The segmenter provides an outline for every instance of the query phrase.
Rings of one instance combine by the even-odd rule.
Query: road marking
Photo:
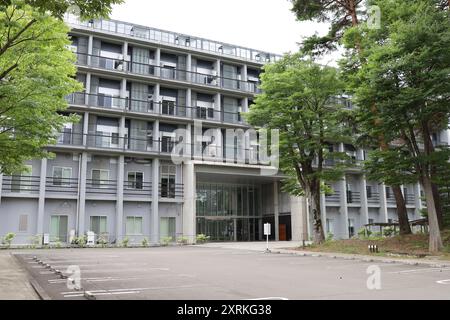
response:
[[[444,280],[436,281],[436,283],[444,285],[450,285],[450,279],[446,280]]]
[[[450,271],[450,268],[446,267],[448,268],[432,268],[414,269],[407,270],[392,272],[389,273],[393,274],[401,274],[420,273],[424,273],[437,272]]]

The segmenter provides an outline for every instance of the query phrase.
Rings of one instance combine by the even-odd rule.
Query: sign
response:
[[[266,236],[270,236],[271,234],[271,224],[268,223],[264,225],[264,235]]]

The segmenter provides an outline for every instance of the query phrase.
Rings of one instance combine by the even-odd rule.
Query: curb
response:
[[[29,281],[31,285],[41,300],[46,300],[44,301],[52,300],[50,297],[37,282],[37,281],[33,279],[29,279]]]
[[[287,254],[301,256],[306,257],[310,257],[321,258],[319,257],[327,258],[347,260],[351,260],[365,262],[376,262],[393,264],[395,263],[408,265],[415,266],[423,266],[435,268],[450,268],[450,262],[439,262],[428,260],[423,261],[419,261],[415,260],[411,261],[400,259],[392,259],[384,257],[376,257],[361,255],[345,255],[334,253],[318,253],[306,252],[282,249],[274,249],[278,251],[272,250],[272,253],[279,254]]]

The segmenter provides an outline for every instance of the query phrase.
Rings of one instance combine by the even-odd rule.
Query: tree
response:
[[[314,55],[319,55],[336,50],[338,45],[342,44],[342,40],[349,30],[356,29],[360,27],[362,20],[367,19],[365,6],[364,8],[362,0],[292,0],[293,7],[292,11],[296,14],[299,21],[309,21],[314,20],[320,22],[326,22],[331,24],[328,35],[321,37],[315,35],[309,38],[304,41],[302,51]],[[347,50],[347,61],[348,65],[345,69],[355,72],[359,68],[365,63],[363,39],[356,33],[351,44],[346,46]],[[393,183],[391,187],[395,196],[401,234],[411,234],[411,229],[409,223],[405,200],[399,184]],[[388,146],[383,136],[383,132],[379,132],[376,147],[387,151]],[[377,114],[376,104],[372,104],[371,112]],[[350,84],[347,88],[348,93],[352,93],[353,88]],[[374,126],[378,125],[379,119],[374,118]]]
[[[24,161],[34,158],[48,157],[50,155],[42,148],[54,142],[55,132],[59,131],[64,123],[76,121],[75,117],[67,117],[57,113],[65,110],[67,106],[65,98],[70,93],[83,89],[73,78],[76,72],[74,56],[67,47],[70,43],[68,36],[69,30],[61,19],[70,6],[78,5],[82,17],[95,17],[107,15],[111,10],[111,5],[121,3],[121,0],[94,0],[90,1],[70,0],[0,0],[0,165],[0,173],[9,174],[22,170]]]
[[[338,180],[343,174],[343,163],[338,162],[336,166],[330,167],[325,166],[325,161],[337,159],[344,160],[344,155],[338,152],[330,152],[330,145],[344,141],[349,137],[349,126],[342,125],[350,116],[350,111],[337,104],[333,104],[333,98],[342,94],[343,86],[338,77],[338,71],[330,67],[319,66],[310,60],[302,60],[299,54],[285,56],[281,61],[274,64],[267,65],[263,74],[261,87],[264,92],[258,96],[246,117],[250,124],[268,129],[280,129],[280,169],[288,176],[284,184],[284,190],[296,196],[305,195],[309,201],[313,219],[315,243],[321,243],[325,240],[321,212],[321,206],[320,199],[321,193],[327,191],[322,182]]]
[[[431,139],[432,130],[441,130],[448,127],[448,120],[450,116],[450,83],[449,79],[450,69],[450,22],[448,12],[440,9],[433,0],[397,0],[394,7],[388,0],[378,0],[377,2],[392,22],[386,30],[387,34],[380,39],[378,35],[370,39],[370,32],[367,31],[368,39],[373,43],[367,50],[367,63],[357,72],[360,85],[356,92],[358,104],[365,115],[363,119],[366,123],[373,123],[375,117],[381,120],[378,127],[371,129],[375,131],[382,130],[391,147],[387,150],[381,150],[372,160],[379,169],[405,176],[409,175],[420,181],[425,193],[430,231],[430,252],[438,252],[442,247],[438,217],[433,189],[432,177],[437,167],[444,167],[448,161],[449,151],[447,147],[434,146]],[[377,105],[377,115],[368,112],[374,100]]]

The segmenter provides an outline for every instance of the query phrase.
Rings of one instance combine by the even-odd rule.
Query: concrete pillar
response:
[[[192,55],[188,53],[186,62],[187,76],[187,81],[190,82],[192,81],[192,73],[191,75],[192,69]]]
[[[279,188],[278,181],[275,181],[273,184],[273,189],[274,205],[275,229],[275,240],[278,241],[279,241],[280,237],[279,236],[279,194]]]
[[[121,86],[120,97],[125,100],[121,100],[123,101],[127,101],[124,99],[129,98],[129,96],[127,94],[127,79],[125,78],[123,78],[121,84]],[[121,106],[120,104],[121,109],[127,109],[126,103],[124,102],[122,102]]]
[[[155,54],[155,63],[157,67],[155,71],[155,74],[158,78],[161,74],[161,49],[159,48],[157,48]]]
[[[308,241],[308,229],[307,222],[308,224],[306,205],[306,197],[298,197],[290,196],[291,214],[292,236],[292,241]]]
[[[221,94],[217,92],[214,103],[214,108],[215,112],[214,117],[215,120],[222,120],[222,109]]]
[[[243,119],[242,113],[247,113],[249,110],[249,99],[247,97],[242,99],[242,104],[240,112],[240,121],[245,122],[244,117]]]
[[[1,173],[0,175],[0,204],[1,206],[2,192],[3,176]]]
[[[367,187],[367,182],[366,178],[363,174],[361,177],[361,191],[360,189],[361,195],[361,210],[360,215],[361,213],[361,224],[364,225],[369,223],[369,210],[368,206]]]
[[[159,120],[155,120],[154,123],[153,133],[154,145],[154,149],[159,152],[161,152],[162,148],[161,150],[160,132],[159,125],[160,124]]]
[[[91,60],[92,60],[91,56],[93,53],[93,35],[90,35],[88,41],[88,52],[87,63],[89,67],[91,64]]]
[[[223,86],[222,85],[221,76],[222,78],[221,69],[221,61],[222,60],[218,59],[215,64],[215,71],[216,71],[219,83],[219,87]]]
[[[160,173],[160,163],[159,159],[154,159],[152,166],[152,178],[153,182],[152,189],[152,212],[151,227],[150,225],[151,233],[151,242],[154,244],[159,244],[160,242],[159,227],[160,223],[159,218],[159,195]]]
[[[380,185],[380,193],[379,191],[380,197],[380,218],[382,220],[377,222],[386,223],[388,222],[388,212],[387,205],[386,190],[386,186],[384,183]]]
[[[349,237],[349,230],[348,213],[347,192],[347,181],[345,176],[339,183],[340,197],[340,209],[341,227],[340,234],[336,236],[338,237],[336,238],[348,239]]]
[[[241,68],[241,82],[240,86],[241,90],[248,91],[249,91],[248,80],[248,70],[247,65],[243,65]],[[245,110],[244,112],[246,112]]]
[[[45,158],[41,160],[40,181],[39,196],[38,209],[37,230],[37,234],[41,236],[44,232],[44,223],[45,205],[46,191],[47,169],[47,158],[46,160]]]
[[[128,52],[129,45],[127,41],[125,41],[123,45],[123,59],[126,60],[127,60]]]
[[[87,73],[86,76],[86,83],[85,94],[86,92],[85,99],[85,105],[89,106],[89,96],[91,92],[91,73]]]
[[[123,231],[123,223],[124,203],[123,205],[124,199],[124,184],[125,166],[124,155],[120,155],[118,160],[117,181],[117,192],[116,215],[116,237],[118,244],[122,239],[124,234]]]
[[[189,118],[193,119],[195,114],[193,109],[192,108],[192,90],[193,89],[189,88],[186,91],[186,116]]]
[[[193,162],[189,161],[183,165],[183,174],[184,192],[183,215],[183,236],[189,239],[189,243],[196,243],[196,183],[195,166]]]
[[[119,147],[123,149],[126,149],[127,145],[127,141],[125,141],[125,135],[127,134],[126,127],[126,120],[124,116],[120,118],[119,123]]]
[[[79,180],[80,188],[79,200],[78,227],[78,236],[82,236],[86,233],[85,226],[85,218],[86,212],[85,208],[86,204],[86,190],[87,168],[88,154],[84,151],[81,158],[81,163],[80,182]]]
[[[161,104],[160,89],[160,85],[159,83],[155,85],[154,90],[153,98],[155,103],[154,104],[154,112],[158,114],[161,114],[162,110],[161,109]]]
[[[420,183],[416,183],[414,186],[415,203],[415,207],[416,217],[421,217],[421,212],[423,208],[423,206],[421,196],[421,187]]]
[[[326,198],[325,194],[322,193],[320,198],[321,208],[321,217],[323,229],[325,236],[327,236],[326,224],[327,220],[327,211]]]
[[[89,112],[85,112],[84,114],[83,123],[83,146],[87,146],[89,130]]]

